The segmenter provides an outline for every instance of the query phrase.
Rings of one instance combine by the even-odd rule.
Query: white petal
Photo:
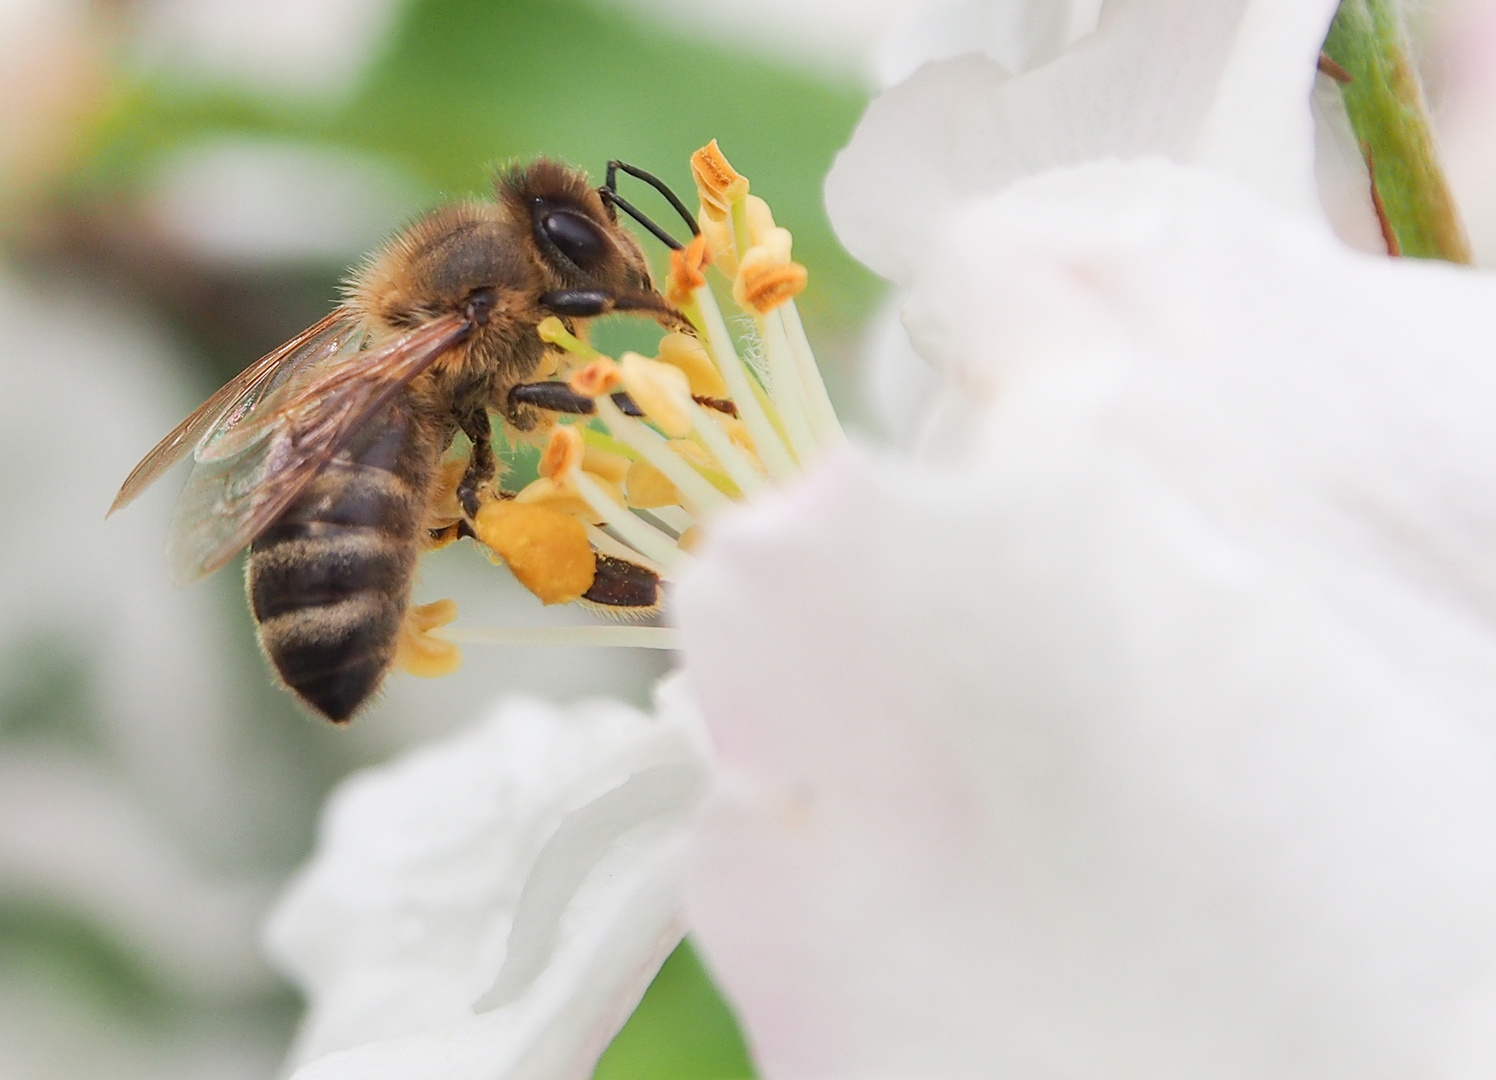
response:
[[[872,319],[861,349],[863,373],[863,394],[867,410],[880,429],[895,445],[906,446],[913,443],[938,382],[935,370],[914,348],[902,320],[902,296],[895,295],[886,300]]]
[[[862,77],[878,88],[904,79],[924,61],[980,50],[1018,71],[1053,58],[1064,46],[1095,27],[1102,0],[819,0],[811,4],[790,0],[613,0],[617,4],[718,39],[736,49],[755,48],[777,62],[806,61],[820,72]]]
[[[1304,215],[1317,215],[1312,168],[1312,132],[1308,101],[1318,55],[1335,4],[1332,0],[1135,0],[1105,13],[1100,29],[1078,42],[1055,62],[1014,79],[990,59],[974,55],[930,65],[874,102],[826,182],[828,210],[843,242],[854,255],[884,276],[906,283],[913,264],[927,249],[938,218],[956,202],[1053,167],[1110,157],[1132,158],[1152,154],[1221,169],[1248,182],[1279,204]]]
[[[930,60],[945,59],[972,52],[982,52],[1012,72],[1021,72],[1055,59],[1069,44],[1095,29],[1101,6],[1100,0],[951,0],[912,11],[883,34],[873,58],[877,84],[885,87],[901,82]]]
[[[925,420],[952,452],[1006,454],[1038,432],[1005,404],[1008,389],[1046,366],[1078,372],[1100,363],[1118,372],[1106,423],[1212,517],[1286,560],[1385,636],[1388,652],[1424,665],[1424,675],[1496,706],[1484,624],[1496,606],[1496,549],[1487,540],[1496,524],[1496,368],[1488,360],[1496,336],[1496,279],[1443,264],[1368,258],[1345,250],[1326,233],[1274,215],[1268,206],[1206,173],[1158,164],[1089,166],[1018,186],[1007,196],[968,206],[905,308],[915,345],[947,373],[944,411]]]
[[[1107,165],[1035,182],[963,214],[963,230],[932,254],[946,274],[917,286],[910,305],[925,348],[983,400],[963,461],[846,458],[784,497],[722,522],[678,600],[691,678],[730,776],[702,838],[688,906],[699,947],[740,1013],[766,1077],[1381,1078],[1486,1076],[1496,1063],[1496,614],[1496,424],[1496,282],[1450,268],[1391,264],[1351,255],[1315,228],[1283,221],[1225,182],[1167,167]]]
[[[348,782],[328,805],[318,851],[271,919],[266,938],[274,959],[308,991],[312,1008],[293,1052],[298,1078],[585,1077],[684,930],[677,919],[682,840],[704,776],[699,738],[687,707],[670,709],[670,720],[657,720],[617,703],[595,702],[568,709],[518,699],[474,729]]]

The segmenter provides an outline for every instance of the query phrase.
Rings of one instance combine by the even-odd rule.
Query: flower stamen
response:
[[[633,564],[643,574],[669,581],[684,567],[714,515],[732,501],[790,480],[814,459],[845,442],[794,302],[809,280],[805,268],[791,259],[793,238],[713,142],[693,156],[691,164],[700,197],[700,234],[673,254],[664,292],[696,331],[666,334],[653,358],[626,351],[616,362],[575,335],[560,318],[545,318],[536,331],[553,350],[555,377],[592,405],[590,415],[567,417],[553,413],[535,482],[482,506],[473,530],[544,603],[584,599],[597,610],[634,618],[655,614],[658,605],[602,585],[594,590],[600,556]],[[646,626],[451,631],[443,637],[471,641],[585,643],[669,647]],[[704,271],[708,262],[723,273],[748,326],[746,352],[740,350]]]

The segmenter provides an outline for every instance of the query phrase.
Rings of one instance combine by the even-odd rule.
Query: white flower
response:
[[[585,1077],[684,931],[678,916],[686,824],[705,783],[702,752],[689,705],[671,707],[669,721],[656,720],[618,703],[596,702],[565,709],[517,698],[478,727],[345,783],[326,809],[317,853],[276,910],[266,932],[271,954],[311,997],[311,1009],[291,1055],[298,1080],[396,1078]]]
[[[913,456],[837,449],[790,490],[718,518],[678,594],[690,697],[670,691],[658,720],[691,762],[696,708],[706,715],[722,763],[716,797],[697,837],[687,914],[769,1080],[894,1077],[1472,1077],[1496,1065],[1496,663],[1496,482],[1496,284],[1466,271],[1359,257],[1333,240],[1315,201],[1309,92],[1332,0],[1132,0],[1052,64],[1015,79],[981,56],[936,62],[876,103],[829,184],[832,210],[849,248],[908,289],[904,321],[940,378]],[[333,813],[323,855],[271,934],[316,1001],[302,1055],[353,1045],[302,1068],[308,1077],[580,1075],[672,934],[674,891],[691,798],[662,811],[670,853],[637,922],[595,963],[609,923],[561,900],[547,908],[558,946],[506,1004],[484,1014],[524,913],[523,894],[544,868],[506,837],[560,836],[560,812],[625,781],[572,787],[566,750],[507,816],[483,809],[518,779],[463,742],[402,767]],[[577,898],[605,888],[593,848],[570,861]],[[415,912],[430,932],[402,940],[400,913]],[[426,820],[420,801],[440,791],[443,809]],[[501,743],[504,723],[473,739]]]
[[[1496,1065],[1496,488],[1496,282],[1464,270],[1357,256],[1331,238],[1311,199],[1308,89],[1331,4],[1132,2],[1054,65],[1010,80],[976,57],[931,66],[876,103],[829,184],[833,216],[852,250],[910,288],[904,321],[942,380],[915,457],[847,453],[789,493],[720,523],[677,599],[691,685],[710,725],[726,777],[700,838],[688,909],[698,946],[737,1009],[765,1077],[1482,1077]]]

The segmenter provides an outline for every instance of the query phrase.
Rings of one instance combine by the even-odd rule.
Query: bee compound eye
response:
[[[582,216],[563,210],[554,210],[541,217],[539,223],[546,236],[564,256],[584,271],[592,269],[601,263],[608,251],[608,241],[594,224]]]

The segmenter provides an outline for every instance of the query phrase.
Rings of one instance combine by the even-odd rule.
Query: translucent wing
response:
[[[132,501],[174,464],[205,440],[240,423],[272,389],[312,366],[325,361],[356,344],[360,334],[358,321],[347,309],[339,308],[311,327],[251,364],[183,421],[143,458],[125,481],[109,510],[110,515]]]
[[[168,551],[176,579],[186,582],[216,571],[269,526],[289,507],[311,479],[357,436],[362,426],[383,411],[409,382],[470,333],[473,325],[463,314],[449,314],[379,346],[302,369],[292,377],[279,380],[252,409],[228,425],[221,425],[199,443],[194,470],[176,508]]]

